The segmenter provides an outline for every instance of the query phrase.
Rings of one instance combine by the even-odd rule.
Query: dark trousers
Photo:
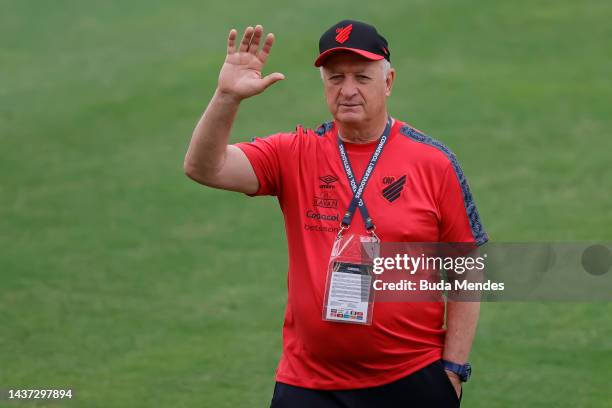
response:
[[[460,401],[440,361],[436,361],[428,366],[399,380],[381,386],[366,388],[346,390],[316,390],[299,387],[277,382],[275,386],[271,404],[271,408],[380,408],[392,407],[413,408],[433,408],[460,407]]]

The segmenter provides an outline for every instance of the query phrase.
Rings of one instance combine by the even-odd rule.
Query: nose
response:
[[[340,88],[340,93],[344,100],[348,100],[357,95],[358,94],[358,90],[357,85],[352,79],[353,78],[347,78],[342,85],[341,90]]]

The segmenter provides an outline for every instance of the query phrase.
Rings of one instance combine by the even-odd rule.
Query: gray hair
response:
[[[381,65],[382,69],[383,77],[386,78],[391,68],[392,68],[390,63],[388,60],[384,59],[381,59],[382,63]],[[324,79],[323,72],[324,68],[323,66],[319,66],[320,70],[321,78]]]

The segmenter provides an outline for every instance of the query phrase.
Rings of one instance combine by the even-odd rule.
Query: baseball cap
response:
[[[335,52],[342,51],[348,51],[356,53],[370,60],[382,60],[383,58],[390,61],[390,53],[386,39],[378,33],[375,27],[363,22],[352,20],[342,20],[324,32],[319,41],[319,55],[314,64],[317,67],[321,66],[326,58]]]

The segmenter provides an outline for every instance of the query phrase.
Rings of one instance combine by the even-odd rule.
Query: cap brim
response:
[[[320,54],[316,60],[314,64],[315,67],[319,67],[323,64],[324,60],[328,58],[332,54],[339,51],[347,51],[355,53],[360,55],[370,60],[380,60],[384,59],[384,56],[366,51],[364,50],[346,47],[336,47],[327,50]]]

